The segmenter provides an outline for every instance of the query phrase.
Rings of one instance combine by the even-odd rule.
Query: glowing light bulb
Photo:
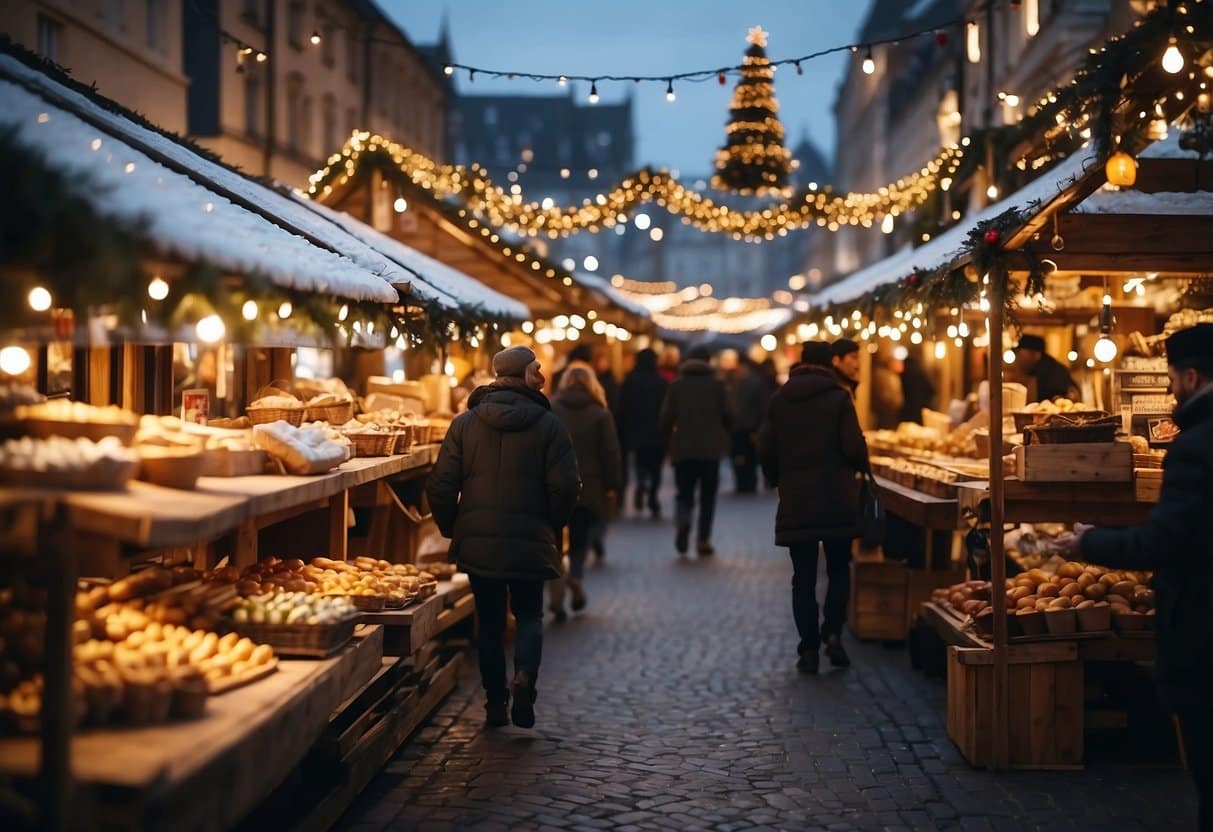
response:
[[[673,102],[677,99],[673,87],[672,80],[667,82],[666,99],[669,102]]]
[[[1016,355],[1014,350],[1009,349],[1004,352],[1003,357],[1003,362],[1007,365],[1011,365],[1015,363]]]
[[[399,197],[393,202],[393,207],[396,213],[404,213],[408,207],[407,201],[403,197]]]
[[[452,76],[454,72],[454,67],[450,65],[445,65],[443,69],[445,76]]]
[[[288,301],[284,301],[279,307],[277,313],[280,319],[286,319],[290,317],[293,311],[292,304]]]
[[[582,265],[584,269],[591,272],[596,271],[599,265],[598,259],[594,255],[589,255],[584,258]]]
[[[200,341],[210,344],[216,343],[224,337],[226,333],[226,328],[221,318],[216,314],[211,314],[198,321],[196,325],[196,334]]]
[[[251,321],[256,320],[259,314],[259,309],[257,303],[252,300],[247,300],[242,306],[241,314],[245,321]]]
[[[778,339],[772,334],[767,334],[762,337],[760,343],[763,349],[768,352],[774,352],[778,346]]]
[[[991,184],[987,189],[986,193],[989,199],[995,199],[999,196],[999,191],[997,185]]]
[[[599,95],[596,87],[596,83],[592,82],[590,91],[588,97],[589,103],[594,104],[598,103],[599,99]]]
[[[168,296],[169,290],[169,284],[160,277],[154,277],[149,283],[147,287],[147,292],[150,298],[157,301],[163,300]]]
[[[645,230],[649,228],[651,223],[651,219],[647,214],[639,213],[634,217],[633,222],[635,226],[638,230]]]
[[[886,214],[881,223],[881,231],[885,234],[891,234],[894,229],[894,220],[892,214]]]
[[[1107,336],[1101,336],[1094,346],[1093,352],[1096,359],[1103,363],[1108,363],[1114,360],[1118,353],[1117,343]]]
[[[32,289],[28,295],[28,301],[29,305],[34,311],[43,312],[48,310],[52,304],[52,297],[49,291],[43,287],[39,286]]]
[[[946,356],[946,343],[943,341],[936,341],[934,349],[934,355],[937,360],[943,360]]]
[[[1176,74],[1182,71],[1185,64],[1185,60],[1183,55],[1178,48],[1174,37],[1172,37],[1161,61],[1163,69],[1170,74]]]
[[[310,38],[311,45],[319,45],[321,41],[321,34],[317,31],[313,31]],[[453,72],[453,68],[448,66],[444,67],[444,71],[449,75]]]
[[[343,304],[340,308],[338,314],[338,320],[343,322],[347,319],[349,312],[348,305]]]
[[[26,372],[30,367],[32,362],[29,352],[20,346],[8,346],[0,350],[0,370],[9,375],[20,375]]]
[[[862,71],[867,75],[872,75],[875,71],[876,67],[870,46],[862,63]]]

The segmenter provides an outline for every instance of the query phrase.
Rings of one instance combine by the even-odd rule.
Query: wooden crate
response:
[[[1015,449],[1017,475],[1020,480],[1027,482],[1131,482],[1133,478],[1132,446],[1124,442],[1098,443],[1020,446]]]
[[[908,571],[906,595],[905,625],[907,637],[922,604],[931,600],[932,593],[935,589],[951,586],[966,580],[968,571],[963,567],[936,570],[914,569]]]
[[[906,610],[907,570],[900,562],[876,561],[854,561],[852,565],[852,577],[849,622],[850,628],[859,639],[900,640],[906,638],[907,626]]]
[[[1013,768],[1034,769],[1069,769],[1081,767],[1083,756],[1083,668],[1074,643],[1057,642],[1052,644],[1022,645],[1011,649],[1008,668],[1009,748],[1010,764]],[[993,653],[988,649],[950,647],[948,651],[948,681],[947,734],[971,765],[984,768],[990,764],[992,748]]]
[[[1135,498],[1140,502],[1157,502],[1160,498],[1163,476],[1163,471],[1159,469],[1135,469],[1134,476]]]

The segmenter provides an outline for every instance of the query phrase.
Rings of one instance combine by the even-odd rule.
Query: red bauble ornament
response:
[[[940,31],[935,33],[935,39],[938,45],[942,47],[947,45],[949,38],[947,32]]]
[[[726,84],[726,76],[724,72],[720,72],[717,77],[718,83],[722,86]]]
[[[1001,239],[1001,232],[995,229],[990,229],[985,233],[984,238],[985,243],[989,245],[997,245]]]
[[[917,288],[922,280],[917,273],[912,273],[903,277],[902,282],[903,287],[913,288]]]

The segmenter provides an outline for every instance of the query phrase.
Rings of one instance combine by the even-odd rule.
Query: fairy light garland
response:
[[[575,205],[563,206],[524,200],[520,188],[513,194],[494,184],[481,165],[446,165],[380,135],[358,130],[309,180],[308,195],[328,195],[336,185],[345,184],[365,157],[396,167],[412,184],[439,200],[453,199],[490,224],[532,237],[543,235],[554,239],[585,230],[595,231],[621,224],[647,203],[653,202],[702,231],[731,234],[735,239],[756,243],[815,225],[834,232],[845,226],[869,227],[891,213],[894,217],[922,205],[940,186],[941,180],[954,176],[965,153],[964,142],[944,148],[918,170],[872,193],[836,194],[828,190],[807,189],[799,198],[752,210],[734,210],[683,184],[666,170],[643,169],[621,181],[615,188]]]

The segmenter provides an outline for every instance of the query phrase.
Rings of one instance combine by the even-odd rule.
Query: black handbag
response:
[[[887,516],[878,496],[877,488],[870,472],[864,472],[860,486],[858,528],[861,542],[864,548],[874,548],[883,544],[886,536],[887,526]]]

